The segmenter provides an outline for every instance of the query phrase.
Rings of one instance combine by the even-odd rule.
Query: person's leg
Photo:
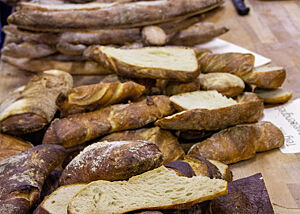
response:
[[[12,10],[12,7],[9,6],[1,1],[0,2],[0,18],[1,16],[0,31],[1,29],[4,25],[7,25],[7,18],[10,14]],[[1,30],[1,35],[0,48],[1,50],[4,42],[4,38],[5,36],[3,32]]]

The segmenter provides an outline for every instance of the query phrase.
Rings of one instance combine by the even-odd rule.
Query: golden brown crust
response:
[[[0,162],[5,159],[9,157],[17,154],[25,150],[33,147],[34,146],[30,143],[4,134],[0,134]]]
[[[221,72],[230,73],[238,76],[241,77],[249,73],[253,70],[254,66],[254,59],[255,61],[254,55],[250,54],[234,53],[212,54],[208,53],[204,53],[198,57],[198,61],[201,69],[201,72],[206,73],[212,73]]]
[[[134,82],[131,81],[123,83],[118,82],[97,84],[87,85],[77,87],[70,90],[67,96],[60,96],[57,103],[61,112],[61,116],[65,116],[75,114],[92,111],[112,104],[120,103],[129,99],[136,98],[140,97],[143,93],[145,89],[145,87]]]
[[[110,142],[98,142],[87,147],[67,165],[60,179],[60,184],[65,185],[77,183],[89,183],[98,180],[106,180],[111,181],[128,179],[133,176],[137,175],[149,170],[159,167],[162,163],[162,155],[158,148],[154,143],[147,141],[114,141]]]
[[[101,139],[102,140],[108,141],[129,140],[146,140],[155,143],[163,154],[163,164],[165,164],[171,161],[174,161],[182,158],[184,154],[184,152],[179,143],[176,137],[172,135],[172,133],[166,130],[163,130],[158,127],[155,127],[151,128],[145,128],[136,130],[119,132],[108,135]]]
[[[169,82],[168,83],[164,90],[163,89],[163,94],[167,95],[168,96],[174,95],[182,93],[190,92],[199,90],[200,88],[200,84],[198,79],[195,80],[191,82],[183,83],[171,81]]]
[[[251,123],[256,122],[260,119],[263,114],[263,101],[258,98],[255,94],[251,93],[246,93],[241,96],[240,101],[238,104],[233,105],[221,108],[208,110],[209,109],[195,109],[183,111],[173,115],[158,120],[154,123],[164,129],[181,130],[219,130],[231,126],[243,123]]]
[[[128,63],[110,55],[105,52],[106,46],[91,46],[87,51],[87,56],[91,59],[95,61],[113,71],[119,75],[134,78],[142,78],[161,79],[176,80],[182,82],[188,82],[193,80],[199,75],[200,71],[198,68],[194,68],[194,70],[190,71],[173,70],[171,69],[155,67],[144,67]],[[180,48],[183,50],[188,48],[185,47],[175,47]],[[146,47],[145,50],[152,48],[150,47]],[[161,47],[162,49],[165,47]],[[142,50],[143,48],[139,49]],[[195,58],[196,61],[196,55]],[[170,48],[172,47],[167,47]]]
[[[72,87],[73,83],[71,75],[65,72],[57,70],[50,70],[34,76],[31,79],[28,84],[15,90],[0,106],[0,128],[2,132],[17,134],[21,134],[30,133],[41,129],[52,120],[57,109],[55,102],[60,93],[66,93]]]
[[[43,141],[43,143],[57,144],[62,145],[67,148],[83,143],[87,141],[104,135],[109,133],[123,130],[140,128],[155,121],[159,118],[172,114],[174,110],[170,102],[168,97],[162,95],[150,97],[139,102],[124,104],[114,105],[103,108],[96,111],[68,117],[66,118],[54,120],[46,132]]]
[[[10,214],[21,213],[27,213],[30,209],[39,199],[40,194],[44,181],[49,173],[57,167],[63,161],[65,154],[65,150],[63,147],[55,145],[40,145],[27,150],[17,155],[8,158],[0,162],[0,171],[2,172],[0,175],[0,211]]]

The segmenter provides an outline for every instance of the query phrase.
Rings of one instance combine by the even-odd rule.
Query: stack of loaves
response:
[[[222,5],[223,0],[193,0],[175,1],[163,0],[155,1],[111,0],[77,4],[67,4],[52,2],[46,4],[42,1],[29,2],[23,2],[18,5],[17,9],[8,19],[9,25],[3,29],[7,37],[2,53],[2,60],[22,70],[37,72],[52,69],[59,69],[75,75],[100,75],[112,72],[91,59],[86,59],[83,54],[90,45],[106,45],[125,48],[133,48],[145,46],[160,45],[193,46],[210,40],[228,31],[226,27],[215,28],[214,24],[203,22],[203,14]]]

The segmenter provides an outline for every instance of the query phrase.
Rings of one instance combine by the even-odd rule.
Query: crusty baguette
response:
[[[121,49],[105,46],[97,46],[87,49],[87,55],[89,58],[98,62],[102,65],[107,67],[120,75],[136,78],[170,79],[175,79],[182,82],[191,81],[199,75],[198,63],[193,49],[181,47],[150,47],[135,49]]]
[[[270,90],[264,89],[255,89],[254,93],[256,93],[259,98],[263,99],[264,103],[269,104],[277,104],[284,103],[288,101],[292,98],[292,93],[284,90],[284,89],[279,88],[277,89],[268,89]]]
[[[80,44],[74,44],[59,42],[56,46],[56,50],[63,54],[69,55],[82,56],[87,47],[86,45]]]
[[[54,120],[46,132],[43,141],[43,143],[57,144],[62,145],[66,148],[74,146],[85,142],[109,133],[130,129],[136,129],[142,127],[174,112],[168,97],[162,95],[160,96],[153,96],[138,102],[126,104],[118,104],[106,107],[93,112],[91,112]]]
[[[134,82],[131,81],[123,83],[118,82],[97,84],[87,85],[81,86],[71,89],[67,95],[63,95],[58,98],[57,103],[58,107],[61,112],[61,116],[67,116],[73,114],[75,114],[92,111],[109,105],[119,103],[125,101],[129,99],[136,98],[140,97],[143,93],[145,89],[145,87]]]
[[[14,156],[12,156],[0,162],[0,213],[12,214],[21,213],[29,213],[30,209],[38,202],[44,181],[50,172],[60,165],[64,158],[65,154],[65,150],[63,147],[56,145],[39,145]]]
[[[166,130],[163,130],[158,127],[154,127],[152,128],[146,128],[135,130],[119,132],[113,133],[104,137],[100,140],[110,141],[127,140],[146,140],[152,142],[156,144],[163,155],[163,164],[165,164],[171,161],[174,161],[182,158],[184,154],[184,152],[179,143],[176,137],[172,135],[172,133]]]
[[[198,79],[196,79],[193,81],[185,83],[173,81],[169,81],[165,87],[164,89],[163,87],[162,93],[165,95],[170,96],[178,94],[183,93],[189,92],[196,91],[200,90],[200,83]]]
[[[224,107],[219,107],[211,109],[207,109],[203,108],[186,110],[164,118],[158,120],[154,123],[164,129],[181,130],[219,130],[231,126],[243,123],[251,123],[256,122],[260,119],[263,114],[263,101],[258,98],[255,94],[251,93],[244,93],[241,97],[239,103],[231,105]]]
[[[224,2],[220,0],[195,0],[171,1],[162,0],[158,1],[120,3],[101,3],[79,4],[52,5],[48,5],[29,3],[21,3],[19,9],[8,18],[8,22],[25,29],[41,31],[43,30],[54,31],[63,31],[67,29],[92,29],[115,28],[125,28],[149,25],[165,22],[180,17],[187,17],[205,12],[221,5]]]
[[[242,93],[245,87],[245,85],[242,79],[235,75],[233,75],[229,73],[209,73],[205,74],[201,74],[199,75],[200,87],[205,90],[215,90],[225,96],[232,97],[236,96]]]
[[[282,67],[275,66],[271,66],[267,65],[267,66],[258,67],[256,68],[251,72],[245,75],[241,76],[242,79],[249,84],[252,84],[260,88],[276,88],[280,87],[283,83],[286,77],[286,70]]]
[[[57,109],[56,102],[55,104],[57,98],[60,93],[67,93],[72,88],[73,82],[71,75],[65,72],[57,70],[50,70],[42,73],[31,78],[27,85],[21,87],[15,90],[0,106],[0,128],[1,132],[16,134],[22,134],[34,132],[40,130],[52,120]]]
[[[153,170],[131,178],[127,181],[110,182],[108,181],[96,181],[83,188],[70,202],[68,206],[68,211],[70,214],[101,213],[122,213],[144,209],[174,209],[178,208],[182,209],[187,208],[197,203],[215,198],[222,195],[226,194],[227,190],[227,182],[220,179],[212,179],[202,176],[195,176],[190,178],[179,176],[173,171],[163,166]]]
[[[97,63],[93,61],[65,61],[49,60],[41,58],[39,59],[19,58],[15,58],[6,56],[2,56],[1,58],[2,60],[11,64],[17,67],[22,70],[33,72],[42,72],[46,70],[55,69],[61,70],[69,73],[75,75],[98,75],[114,73],[110,70],[105,68]]]
[[[238,76],[241,77],[249,73],[253,70],[255,57],[251,54],[235,53],[226,53],[220,54],[204,53],[198,56],[198,61],[201,68],[201,72],[206,73],[214,73],[218,72],[219,73],[221,72],[230,73]]]
[[[73,184],[71,185],[67,185],[59,187],[59,188],[50,195],[44,199],[40,205],[35,209],[34,214],[67,214],[67,207],[69,202],[82,188],[86,186],[85,184]]]
[[[226,164],[235,163],[239,161],[249,159],[255,156],[255,152],[261,152],[270,150],[282,146],[284,143],[284,137],[280,129],[275,126],[269,122],[258,122],[260,123],[253,124],[239,125],[229,128],[223,130],[213,135],[209,138],[201,142],[196,144],[189,150],[188,154],[192,154],[214,160],[220,161]]]
[[[39,58],[47,56],[55,53],[56,52],[56,48],[45,44],[39,44],[28,42],[24,42],[19,44],[14,43],[10,43],[6,45],[5,45],[1,51],[2,55],[4,55],[17,58]]]
[[[34,146],[30,143],[14,137],[8,135],[2,134],[0,134],[0,162],[5,159],[9,157],[17,154],[25,150],[33,147]]]
[[[144,42],[145,43],[149,45],[165,45],[167,42],[167,35],[163,29],[162,30],[159,26],[155,26],[151,25],[153,26],[145,26],[142,30],[142,35]]]
[[[87,147],[66,166],[60,178],[60,184],[65,185],[79,183],[84,183],[86,184],[98,180],[108,180],[106,181],[125,180],[133,176],[140,174],[144,172],[161,166],[163,159],[162,153],[154,143],[147,141],[113,141],[111,142],[101,142],[95,143]]]

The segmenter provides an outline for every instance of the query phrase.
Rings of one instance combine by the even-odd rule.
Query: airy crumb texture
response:
[[[202,176],[196,176],[189,178],[177,175],[175,171],[169,170],[163,166],[156,169],[137,176],[133,177],[127,181],[123,181],[111,182],[99,180],[91,183],[80,191],[70,202],[68,208],[68,213],[73,214],[94,214],[98,213],[113,214],[121,213],[143,209],[167,209],[186,208],[200,202],[212,199],[227,193],[227,182],[220,179],[212,179]]]
[[[284,89],[279,88],[277,89],[272,90],[264,89],[266,90],[260,89],[256,89],[255,92],[257,95],[259,97],[263,99],[265,103],[272,104],[284,103],[291,99],[292,97],[292,93],[284,90]]]
[[[226,97],[214,90],[210,90],[212,91],[197,91],[186,93],[181,94],[170,97],[171,102],[175,105],[176,109],[180,110],[201,109],[216,109],[236,104],[238,103],[234,100]]]
[[[194,50],[193,49],[177,47],[152,47],[136,49],[121,49],[110,47],[102,47],[102,51],[107,54],[114,58],[117,58],[118,60],[128,64],[140,67],[157,68],[190,72],[195,72],[198,68],[198,64],[196,59]]]
[[[71,185],[63,186],[59,188],[44,200],[44,201],[41,205],[43,209],[45,209],[48,213],[53,214],[67,214],[67,207],[69,202],[74,196],[76,194],[84,187],[87,185],[81,184],[73,184],[75,185]]]

